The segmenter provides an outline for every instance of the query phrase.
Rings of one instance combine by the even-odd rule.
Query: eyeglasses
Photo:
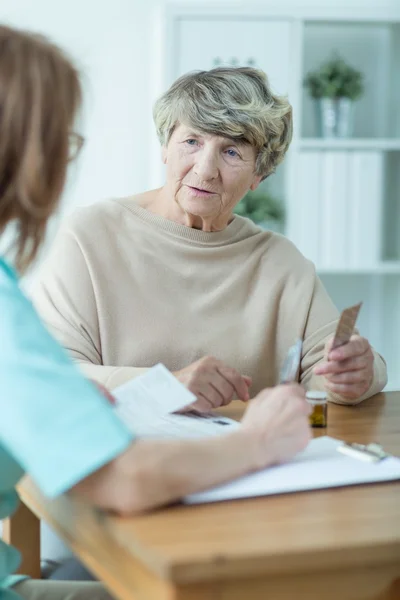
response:
[[[69,150],[68,161],[70,162],[76,159],[79,153],[83,146],[85,140],[83,136],[75,132],[69,132]]]

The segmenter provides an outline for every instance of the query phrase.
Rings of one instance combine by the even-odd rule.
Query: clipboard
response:
[[[204,492],[187,496],[183,501],[188,504],[197,504],[297,492],[325,489],[339,487],[400,480],[400,459],[386,454],[384,458],[374,461],[367,461],[361,460],[357,457],[344,454],[337,449],[344,446],[344,442],[327,436],[323,436],[312,440],[306,449],[295,457],[291,462],[260,471]]]

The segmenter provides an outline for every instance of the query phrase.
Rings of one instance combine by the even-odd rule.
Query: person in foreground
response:
[[[307,389],[327,389],[331,402],[354,404],[382,390],[387,380],[385,363],[365,338],[355,334],[347,345],[330,352],[330,345],[339,315],[313,267],[286,237],[262,230],[249,220],[233,214],[234,208],[247,192],[254,189],[273,172],[284,157],[292,137],[292,108],[286,99],[273,94],[264,73],[253,68],[222,68],[190,73],[177,80],[155,105],[154,118],[166,167],[166,185],[136,196],[109,201],[81,209],[67,222],[57,239],[33,296],[40,314],[85,374],[112,389],[161,361],[197,396],[196,408],[205,411],[228,403],[236,396],[244,400],[277,383],[284,358],[297,337],[304,340],[299,380]]]
[[[9,226],[15,225],[14,254],[15,268],[0,256],[0,311],[1,315],[0,382],[0,519],[15,511],[18,499],[15,487],[25,471],[32,476],[48,497],[68,493],[106,510],[112,510],[125,515],[147,510],[241,475],[289,460],[309,442],[308,408],[303,389],[297,385],[288,385],[262,391],[249,405],[240,428],[222,437],[191,441],[155,441],[135,439],[115,414],[109,402],[90,381],[84,378],[67,354],[48,332],[19,286],[17,272],[24,272],[34,260],[43,240],[48,221],[56,209],[65,181],[68,161],[78,148],[80,138],[73,130],[81,95],[78,74],[66,56],[44,38],[0,26],[0,237],[14,232]],[[29,600],[101,600],[109,596],[99,583],[50,582],[9,575],[18,567],[20,558],[17,551],[0,541],[0,595],[3,600],[15,600],[19,595]]]

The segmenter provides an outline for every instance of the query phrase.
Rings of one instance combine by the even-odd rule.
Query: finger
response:
[[[289,397],[291,398],[296,397],[306,400],[306,394],[305,390],[303,386],[297,383],[287,383],[285,384],[281,384],[276,386],[270,390],[275,395],[279,395],[283,397]]]
[[[281,397],[285,402],[284,407],[292,413],[293,409],[298,410],[303,414],[308,415],[310,411],[310,404],[307,402],[305,389],[301,385],[297,384],[285,384],[276,387],[273,392],[274,397]]]
[[[214,386],[210,382],[202,387],[202,391],[201,392],[204,397],[208,399],[212,406],[212,408],[217,408],[224,404],[224,398]]]
[[[194,409],[204,413],[210,412],[214,407],[209,399],[201,393],[197,394],[197,400],[193,405]]]
[[[332,348],[334,338],[333,336],[326,342],[324,352],[324,357],[326,360]]]
[[[329,360],[337,361],[341,361],[357,356],[362,355],[370,349],[369,343],[366,339],[359,336],[352,336],[349,342],[331,351],[328,356]]]
[[[361,371],[354,371],[343,373],[329,375],[325,376],[328,381],[334,384],[357,384],[362,383],[368,380],[368,375],[366,369]]]
[[[369,350],[362,355],[354,357],[343,361],[330,361],[322,363],[318,365],[314,368],[314,373],[317,375],[326,375],[332,373],[337,373],[360,370],[369,367],[373,359],[372,352],[371,354]]]
[[[284,394],[288,394],[288,393],[293,396],[298,396],[305,399],[305,395],[306,393],[304,388],[301,384],[293,382],[289,383],[281,384],[272,389]]]
[[[216,372],[212,378],[209,383],[221,397],[220,405],[225,405],[229,403],[232,399],[235,392],[233,386],[225,379]]]
[[[294,414],[298,416],[300,415],[302,416],[310,414],[312,407],[308,401],[307,401],[305,396],[303,397],[296,394],[291,396],[287,397],[287,401],[285,407],[289,411],[292,419]]]
[[[337,384],[326,381],[325,384],[325,388],[329,391],[340,395],[344,397],[354,399],[359,397],[362,393],[361,386],[354,384]]]
[[[313,409],[313,407],[310,403],[306,401],[305,415],[306,414],[308,416],[312,413]]]
[[[242,375],[242,377],[248,387],[251,387],[252,383],[252,378],[248,376],[244,375]]]
[[[236,394],[238,398],[244,401],[249,401],[249,394],[248,387],[243,378],[236,370],[229,367],[223,366],[219,366],[217,369],[221,376],[231,383],[234,388]]]
[[[311,405],[307,400],[306,397],[301,397],[297,396],[296,399],[298,400],[299,404],[299,410],[300,410],[302,414],[309,415],[312,411],[313,407]]]
[[[264,402],[268,402],[274,400],[287,400],[291,401],[295,398],[299,398],[306,403],[306,397],[304,388],[300,385],[295,383],[288,384],[281,384],[276,386],[272,388],[266,388],[260,391],[257,395],[252,401]]]
[[[270,396],[272,392],[277,390],[280,386],[275,387],[277,388],[265,388],[258,393],[252,401],[252,402],[259,401],[257,402],[262,402],[270,397]]]

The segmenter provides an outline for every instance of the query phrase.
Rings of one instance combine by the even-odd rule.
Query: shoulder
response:
[[[78,236],[86,234],[91,231],[95,231],[99,227],[112,227],[121,222],[121,215],[125,210],[122,201],[125,199],[108,199],[91,205],[79,208],[75,210],[63,220],[63,225],[62,229]]]
[[[263,262],[273,267],[283,276],[304,277],[315,277],[315,265],[303,255],[293,242],[283,235],[269,231],[262,231],[261,237],[263,248]]]
[[[62,219],[62,224],[56,236],[56,243],[78,246],[82,248],[99,248],[99,239],[105,246],[114,245],[117,239],[122,239],[125,235],[132,238],[132,233],[139,233],[141,228],[141,222],[130,208],[136,205],[135,197],[129,197],[106,200],[76,209],[70,214]]]

